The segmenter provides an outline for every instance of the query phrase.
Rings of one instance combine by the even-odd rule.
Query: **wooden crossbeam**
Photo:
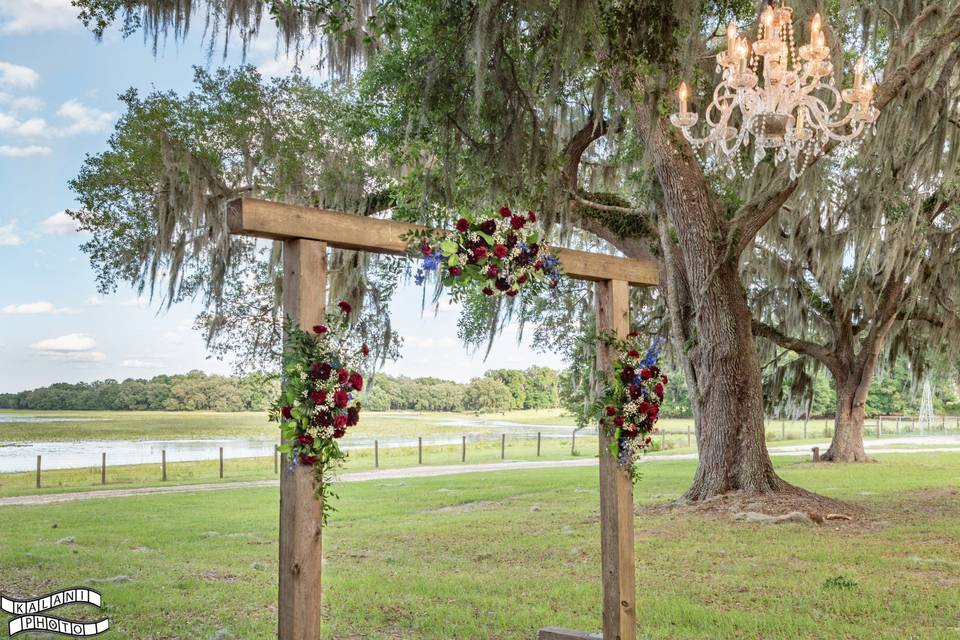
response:
[[[285,240],[301,238],[322,241],[334,247],[391,254],[404,254],[408,245],[400,237],[409,232],[429,229],[424,226],[347,214],[316,208],[284,204],[249,198],[241,198],[231,202],[228,207],[228,224],[231,233],[264,238]],[[658,265],[652,261],[631,259],[602,254],[566,249],[556,249],[565,274],[571,278],[594,281],[621,280],[633,286],[656,286],[658,282]]]

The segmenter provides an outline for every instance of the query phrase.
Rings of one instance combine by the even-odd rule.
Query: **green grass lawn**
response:
[[[924,638],[958,638],[960,622],[960,454],[901,455],[882,456],[879,464],[848,466],[816,465],[780,459],[777,468],[786,479],[826,495],[860,502],[869,510],[865,521],[838,526],[756,525],[734,522],[727,517],[641,508],[636,519],[639,638]],[[324,638],[531,639],[538,627],[556,625],[595,631],[600,619],[598,500],[596,468],[505,472],[340,485],[338,511],[324,533]],[[278,504],[276,488],[100,500],[35,507],[6,507],[0,551],[0,591],[33,594],[84,583],[101,591],[115,637],[159,640],[224,638],[265,639],[274,637]],[[692,477],[693,462],[674,461],[648,466],[636,491],[639,503],[662,503],[678,496]],[[90,609],[61,609],[66,617],[90,615]],[[74,544],[56,542],[73,535]]]

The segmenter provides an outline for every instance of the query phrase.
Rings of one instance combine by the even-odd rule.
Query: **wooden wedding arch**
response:
[[[326,301],[327,246],[399,255],[407,250],[403,234],[426,227],[247,198],[232,201],[227,209],[230,233],[279,240],[284,242],[283,302],[285,313],[302,327],[324,322]],[[280,500],[278,638],[282,640],[319,640],[321,611],[321,505],[315,498],[312,468],[281,465]],[[608,640],[634,640],[636,632],[633,495],[630,477],[608,453],[608,439],[601,432],[599,447],[602,582],[603,592],[603,639]],[[629,286],[657,286],[658,272],[656,263],[559,248],[558,254],[567,277],[595,282],[595,301],[598,330],[625,336],[629,329]],[[580,632],[551,628],[538,631],[540,640],[555,640],[596,637]],[[598,367],[611,371],[612,352],[602,344],[598,346]]]

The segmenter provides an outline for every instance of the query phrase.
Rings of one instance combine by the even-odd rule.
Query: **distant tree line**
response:
[[[278,392],[277,378],[257,372],[240,377],[209,375],[200,370],[178,375],[159,375],[149,379],[106,380],[76,383],[57,383],[41,388],[15,393],[0,394],[0,408],[39,410],[107,410],[184,411],[246,411],[265,410]]]

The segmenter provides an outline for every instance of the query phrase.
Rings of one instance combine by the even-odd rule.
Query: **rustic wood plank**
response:
[[[541,628],[537,635],[537,640],[603,640],[602,635],[598,633],[590,633],[556,627]]]
[[[406,243],[399,238],[408,231],[428,229],[423,226],[346,214],[315,208],[285,204],[249,198],[241,198],[230,203],[228,207],[228,225],[231,233],[266,238],[285,240],[299,238],[323,241],[334,247],[402,255],[406,250]],[[634,286],[654,286],[658,284],[658,268],[656,262],[631,259],[595,253],[558,248],[557,253],[566,274],[572,278],[595,281],[622,280]]]
[[[320,640],[321,619],[322,504],[315,497],[314,469],[299,464],[291,470],[285,455],[281,463],[280,506],[278,635],[279,640]],[[283,304],[285,313],[302,327],[310,327],[324,321],[326,301],[326,243],[310,240],[287,240],[284,244]]]
[[[634,523],[632,483],[628,473],[619,466],[608,450],[611,439],[601,431],[599,441],[599,455],[603,605],[603,639],[608,640],[636,640]],[[596,284],[597,329],[601,332],[611,331],[622,337],[629,331],[629,290],[627,282],[616,280]],[[606,345],[598,345],[597,368],[605,372],[611,372],[614,353]]]

